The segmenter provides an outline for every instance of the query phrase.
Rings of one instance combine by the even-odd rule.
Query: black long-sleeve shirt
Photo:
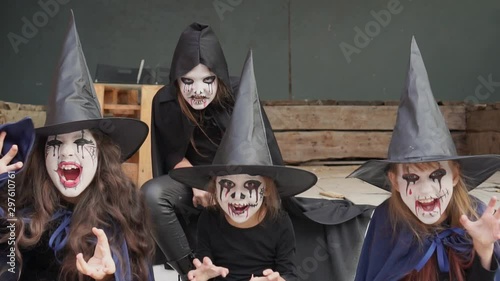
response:
[[[265,218],[259,225],[245,229],[234,227],[227,222],[221,211],[204,211],[201,215],[198,222],[198,239],[197,256],[201,259],[206,256],[210,257],[214,265],[229,268],[229,275],[225,278],[219,277],[214,280],[241,281],[250,281],[251,275],[262,276],[262,272],[269,268],[280,273],[283,278],[288,281],[295,280],[296,276],[293,272],[293,259],[295,252],[295,238],[292,224],[288,214],[284,212],[275,220]]]

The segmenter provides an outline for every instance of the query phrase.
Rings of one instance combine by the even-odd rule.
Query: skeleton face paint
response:
[[[94,177],[96,172],[98,160],[96,142],[89,130],[82,130],[60,135],[56,135],[48,137],[45,147],[45,162],[47,171],[57,189],[66,197],[75,197],[81,194],[88,186]]]
[[[262,205],[265,189],[266,188],[264,179],[260,176],[252,176],[245,174],[234,175],[220,176],[216,178],[216,193],[217,201],[226,214],[228,218],[237,224],[243,224],[255,215]]]
[[[196,110],[200,110],[205,108],[212,102],[216,95],[218,87],[217,76],[212,72],[203,64],[199,64],[186,74],[178,79],[178,83],[182,94],[184,98],[191,107]]]
[[[398,165],[397,183],[400,196],[404,202],[416,217],[425,224],[432,224],[438,222],[441,218],[444,220],[445,211],[449,204],[453,193],[453,176],[452,171],[447,161],[441,161],[437,169],[432,168],[421,171],[410,165],[407,169],[403,169],[403,165]]]

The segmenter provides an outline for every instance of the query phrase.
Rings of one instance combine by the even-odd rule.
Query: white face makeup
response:
[[[217,76],[212,72],[203,64],[198,64],[195,68],[178,79],[180,90],[184,98],[191,107],[196,110],[200,110],[205,108],[212,102],[216,95],[218,86]]]
[[[60,135],[56,135],[48,137],[45,148],[45,162],[47,171],[57,189],[66,197],[75,197],[81,194],[88,186],[96,174],[98,160],[96,142],[94,138],[89,130],[82,130]]]
[[[227,217],[237,224],[243,224],[255,215],[262,205],[266,186],[263,177],[259,176],[252,176],[245,174],[218,176],[216,179],[216,193],[217,201],[226,214]]]
[[[452,196],[454,183],[452,171],[447,161],[441,161],[437,169],[431,168],[424,171],[420,171],[411,165],[405,170],[402,165],[398,165],[398,169],[397,182],[400,195],[403,201],[417,218],[425,224],[432,224],[444,220],[444,215],[445,211],[448,206]]]

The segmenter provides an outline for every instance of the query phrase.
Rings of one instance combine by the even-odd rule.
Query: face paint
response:
[[[259,176],[252,176],[245,174],[234,175],[220,176],[216,178],[216,193],[217,201],[226,214],[227,217],[237,224],[242,224],[253,218],[262,205],[265,189],[265,183],[263,177]]]
[[[47,171],[56,188],[66,197],[75,197],[81,194],[88,186],[94,177],[97,169],[97,151],[96,142],[89,130],[82,130],[60,135],[56,135],[48,137],[45,148],[45,162]]]
[[[403,201],[417,218],[425,224],[432,224],[438,222],[444,215],[445,211],[449,204],[453,193],[453,176],[452,171],[447,161],[440,161],[438,169],[432,168],[420,171],[413,166],[409,165],[407,169],[403,170],[403,165],[398,165],[398,169],[397,184],[399,189],[399,193]]]
[[[217,76],[212,72],[203,64],[199,64],[177,80],[182,94],[184,98],[191,107],[196,110],[200,110],[205,108],[212,102],[216,95],[218,87]]]

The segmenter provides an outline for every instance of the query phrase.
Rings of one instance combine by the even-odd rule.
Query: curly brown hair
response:
[[[93,226],[105,229],[112,252],[116,254],[121,264],[120,268],[125,269],[124,257],[120,256],[122,244],[124,240],[128,248],[129,261],[133,280],[148,280],[150,273],[149,267],[154,253],[154,243],[150,234],[150,223],[145,204],[141,199],[139,190],[122,169],[120,160],[121,154],[120,149],[111,138],[97,130],[91,130],[98,146],[98,166],[94,178],[87,188],[78,196],[73,208],[68,242],[65,247],[58,280],[94,280],[89,277],[79,273],[75,267],[77,254],[82,252],[85,261],[92,257],[95,249],[95,236],[92,232]],[[39,242],[44,232],[48,231],[49,222],[56,211],[62,208],[67,208],[68,204],[55,187],[46,170],[45,163],[45,149],[46,137],[38,137],[32,155],[26,164],[26,168],[18,177],[16,205],[17,209],[30,210],[29,214],[30,222],[25,222],[19,217],[16,227],[16,254],[19,264],[22,264],[22,256],[19,249],[35,245]],[[8,234],[0,238],[0,243],[6,242]],[[0,196],[5,197],[5,193]]]

